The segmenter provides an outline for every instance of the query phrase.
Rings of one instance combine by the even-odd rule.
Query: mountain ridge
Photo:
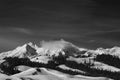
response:
[[[29,66],[33,68],[40,67],[38,68],[43,67],[47,69],[53,69],[59,71],[61,71],[68,74],[73,75],[73,74],[89,76],[96,77],[94,76],[103,77],[107,77],[115,79],[118,78],[116,79],[120,78],[115,76],[120,75],[120,65],[116,65],[115,62],[119,62],[120,60],[119,56],[120,56],[119,51],[120,53],[120,47],[114,46],[116,47],[110,48],[105,48],[107,49],[102,48],[98,48],[94,50],[84,48],[80,48],[77,46],[71,43],[64,40],[59,40],[57,41],[51,41],[45,42],[47,41],[42,41],[38,47],[37,45],[30,42],[25,44],[21,46],[19,46],[13,50],[6,52],[1,53],[0,56],[0,66],[1,70],[6,71],[9,73],[8,70],[10,70],[14,72],[12,73],[20,72],[15,69],[20,70],[15,67],[21,68],[19,66],[23,65],[23,67]],[[115,61],[110,63],[109,61],[113,61],[111,60]],[[107,58],[108,60],[108,61],[106,60]],[[115,75],[113,76],[110,75]],[[24,71],[23,72],[24,74]],[[94,74],[91,74],[92,73]],[[108,75],[105,75],[106,74]]]

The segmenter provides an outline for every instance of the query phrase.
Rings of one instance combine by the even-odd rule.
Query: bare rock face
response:
[[[33,48],[29,45],[26,46],[26,51],[27,51],[25,55],[31,57],[37,55],[36,51],[37,50]]]

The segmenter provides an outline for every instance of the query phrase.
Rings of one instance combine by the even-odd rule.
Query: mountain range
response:
[[[107,49],[102,48],[98,48],[94,50],[89,49],[85,48],[81,48],[67,41],[63,40],[57,40],[55,41],[41,41],[39,46],[36,45],[31,42],[27,43],[12,50],[5,52],[0,53],[0,79],[3,80],[68,80],[66,79],[71,80],[120,80],[120,47],[114,46],[116,47],[110,48],[105,48]]]

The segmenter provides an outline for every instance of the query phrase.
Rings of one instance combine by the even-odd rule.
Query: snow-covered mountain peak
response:
[[[32,44],[34,43],[29,42],[31,43],[24,44],[23,46],[19,46],[15,49],[8,52],[10,53],[6,56],[9,57],[17,57],[21,58],[33,56],[37,54],[36,51],[36,49],[34,48],[38,47]]]
[[[106,49],[108,53],[108,54],[120,57],[120,47],[116,46],[115,47]]]
[[[51,57],[54,56],[59,56],[59,54],[70,56],[76,57],[77,55],[77,57],[80,56],[78,57],[87,56],[85,57],[90,56],[94,56],[103,54],[107,54],[120,56],[119,51],[120,53],[120,47],[106,48],[107,49],[102,48],[98,48],[95,50],[88,49],[84,48],[80,48],[77,46],[67,41],[63,40],[58,40],[56,41],[43,41],[39,44],[42,46],[39,46],[39,47],[31,42],[25,44],[21,46],[19,46],[13,50],[6,52],[4,52],[0,54],[0,58],[4,56],[11,57],[17,57],[22,58],[26,57],[33,58],[34,56],[34,59],[36,55],[36,57],[45,56]]]
[[[101,47],[94,50],[87,50],[86,48],[86,53],[84,54],[89,55],[93,55],[91,56],[95,55],[93,56],[98,55],[107,54],[115,56],[120,57],[120,47],[116,46],[115,47],[109,48],[103,48]]]
[[[31,42],[25,44],[21,46],[19,46],[13,50],[6,52],[1,53],[0,56],[1,57],[2,56],[3,58],[3,55],[9,57],[20,57],[18,58],[30,57],[34,56],[39,57],[40,55],[52,57],[54,55],[55,56],[59,56],[59,55],[61,52],[63,56],[64,55],[66,54],[65,50],[66,50],[70,53],[68,54],[72,54],[73,53],[70,51],[68,50],[72,49],[72,51],[74,50],[74,51],[73,55],[75,52],[76,51],[81,51],[81,49],[79,50],[79,48],[71,43],[64,40],[59,40],[57,41],[43,41],[39,44],[42,46],[39,47],[34,44]]]

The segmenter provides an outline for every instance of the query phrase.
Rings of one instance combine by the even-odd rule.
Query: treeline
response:
[[[72,75],[88,75],[90,74],[82,73],[77,71],[73,71],[69,69],[63,69],[59,67],[55,67],[55,70],[65,73]]]
[[[99,61],[104,63],[115,67],[120,68],[120,58],[119,57],[108,54],[100,54],[102,55],[97,55],[95,59],[93,60]]]
[[[62,72],[67,73],[72,75],[81,74],[80,72],[69,70],[64,70],[58,67],[57,66],[63,63],[61,62],[63,61],[64,63],[64,59],[60,58],[59,56],[58,60],[61,59],[62,59],[62,60],[58,61],[61,63],[56,63],[56,61],[53,61],[56,59],[57,61],[57,58],[52,59],[54,60],[48,61],[48,64],[41,63],[37,62],[31,62],[30,59],[26,58],[11,57],[6,57],[8,58],[4,58],[5,62],[4,61],[1,65],[0,63],[0,68],[3,72],[4,74],[11,75],[15,74],[20,72],[20,71],[15,69],[16,66],[25,65],[26,66],[38,68],[42,67],[47,68],[54,69]]]
[[[116,80],[119,80],[120,78],[120,72],[113,72],[106,70],[101,70],[97,68],[91,68],[91,66],[96,66],[92,63],[86,63],[88,62],[82,63],[78,63],[74,61],[69,61],[65,59],[67,57],[61,57],[59,56],[53,59],[55,61],[58,61],[56,62],[60,64],[58,65],[63,64],[71,68],[81,70],[85,72],[86,72],[88,73],[84,75],[95,76],[107,77],[112,78]]]
[[[70,61],[66,60],[66,57],[68,56],[62,56],[62,55],[57,57],[53,57],[53,60],[50,61],[49,60],[47,64],[36,62],[32,62],[27,58],[21,58],[13,57],[15,58],[11,57],[5,58],[5,62],[3,62],[0,66],[1,70],[3,70],[5,74],[11,75],[14,74],[21,72],[19,70],[15,70],[15,67],[20,65],[24,65],[32,67],[40,68],[41,67],[48,68],[60,71],[66,73],[73,75],[79,74],[93,76],[97,76],[108,77],[113,79],[118,80],[120,79],[120,73],[118,72],[113,72],[105,70],[101,70],[96,68],[91,68],[91,64],[93,66],[95,65],[91,63],[78,63],[74,61]],[[87,73],[88,74],[83,74],[77,71],[67,70],[62,69],[58,67],[60,65],[63,64],[71,68],[81,70]]]
[[[0,64],[0,69],[6,74],[10,75],[15,74],[20,72],[20,71],[15,69],[15,67],[20,65],[24,65],[32,67],[43,67],[46,65],[44,63],[32,62],[27,58],[23,58],[13,57],[8,57],[3,59],[6,60],[4,62]]]
[[[78,69],[86,72],[91,76],[96,76],[107,77],[112,78],[116,80],[117,78],[117,80],[120,79],[120,73],[118,72],[113,72],[105,70],[101,70],[97,68],[91,68],[91,66],[87,64],[83,63],[85,64],[81,63],[79,64],[73,61],[67,61],[65,64],[65,65],[74,69]]]

